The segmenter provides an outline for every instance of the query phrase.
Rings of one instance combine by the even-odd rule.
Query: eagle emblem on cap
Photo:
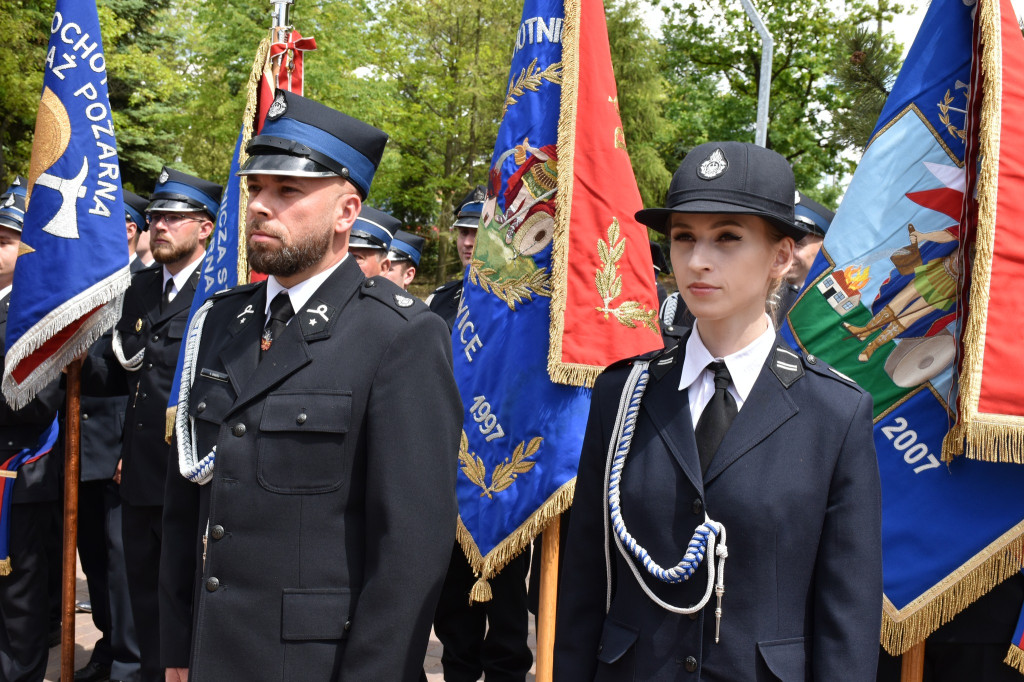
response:
[[[699,166],[697,172],[698,176],[706,180],[711,180],[719,177],[727,171],[729,164],[723,152],[720,148],[716,148]]]
[[[414,299],[410,297],[399,294],[395,294],[394,297],[397,305],[402,308],[406,308],[411,307],[414,303]]]
[[[270,120],[275,120],[285,113],[287,110],[287,104],[283,92],[279,91],[274,101],[268,109],[267,118]]]
[[[169,178],[169,175],[166,169],[164,169],[158,178],[158,183],[163,184],[167,182]]]

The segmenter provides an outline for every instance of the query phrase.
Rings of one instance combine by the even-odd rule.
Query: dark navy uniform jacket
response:
[[[555,679],[559,682],[602,680],[759,682],[772,680],[867,681],[875,678],[882,605],[880,483],[872,436],[872,401],[869,395],[813,357],[798,358],[779,339],[703,478],[686,393],[678,389],[683,359],[652,365],[652,379],[641,404],[632,449],[623,471],[621,510],[629,531],[663,568],[675,566],[705,514],[725,525],[728,551],[720,642],[714,643],[715,596],[698,615],[678,615],[662,609],[645,595],[611,539],[613,598],[607,616],[603,517],[608,513],[604,476],[607,451],[628,366],[607,370],[596,383],[581,459],[561,576],[555,650]],[[662,584],[637,565],[652,591],[671,604],[687,608],[700,600],[707,586],[705,562],[689,582],[679,585]],[[664,356],[684,353],[685,342]]]
[[[121,452],[122,464],[121,498],[130,504],[138,506],[159,506],[163,504],[164,486],[170,449],[165,440],[167,405],[179,353],[201,268],[197,267],[187,284],[161,312],[160,305],[163,295],[162,265],[156,264],[136,272],[125,294],[121,317],[114,327],[120,336],[125,358],[132,358],[140,349],[145,349],[141,367],[134,372],[125,371],[115,359],[99,363],[91,356],[83,365],[82,383],[89,395],[128,395]]]
[[[463,284],[463,279],[456,279],[448,282],[434,290],[430,299],[429,306],[430,310],[441,316],[448,325],[450,330],[454,327],[462,294]]]
[[[260,360],[260,339],[265,323],[266,284],[243,286],[217,298],[205,322],[189,401],[183,409],[194,419],[198,458],[217,448],[213,479],[202,487],[183,478],[172,461],[163,518],[164,541],[160,572],[162,665],[190,668],[190,680],[405,681],[419,680],[435,607],[451,553],[457,521],[455,482],[463,410],[452,372],[451,340],[445,324],[420,301],[382,277],[367,279],[349,257],[321,285]],[[204,566],[201,536],[209,524]]]

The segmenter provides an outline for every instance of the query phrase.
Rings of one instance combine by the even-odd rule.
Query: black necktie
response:
[[[275,296],[270,305],[270,317],[264,329],[261,344],[261,359],[263,353],[269,349],[275,339],[279,337],[286,327],[294,312],[289,296],[287,292],[283,291]]]
[[[161,312],[166,309],[171,300],[171,296],[174,286],[174,282],[173,278],[169,278],[165,284],[161,305]]]
[[[695,432],[702,473],[706,473],[718,448],[738,410],[735,399],[727,390],[731,382],[731,377],[725,363],[716,361],[711,363],[708,368],[714,372],[715,392],[700,416]]]

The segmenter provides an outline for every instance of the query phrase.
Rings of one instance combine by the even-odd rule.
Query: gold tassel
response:
[[[895,656],[901,655],[927,637],[1001,582],[1018,573],[1024,560],[1024,521],[1013,528],[977,555],[980,559],[967,562],[940,583],[902,610],[909,614],[903,618],[886,599],[881,632],[881,643],[887,652]]]
[[[487,580],[481,577],[474,585],[470,591],[469,600],[470,604],[481,602],[489,602],[492,598],[492,590]]]
[[[0,576],[5,576],[10,575],[12,569],[10,557],[7,557],[0,561]]]
[[[1024,674],[1024,651],[1015,645],[1011,645],[1003,662],[1019,671],[1022,674]]]
[[[485,582],[494,577],[511,561],[519,555],[548,524],[571,506],[573,500],[576,479],[573,478],[556,491],[523,523],[484,557],[480,553],[479,549],[460,517],[458,521],[456,537],[473,571],[481,578],[470,592],[470,602],[478,601],[475,596],[477,593],[490,595],[490,588]]]
[[[165,427],[165,439],[166,443],[171,444],[175,428],[177,406],[176,406],[166,408]]]

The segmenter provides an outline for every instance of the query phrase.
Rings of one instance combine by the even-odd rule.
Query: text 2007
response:
[[[928,451],[928,446],[918,440],[917,432],[908,428],[908,421],[902,417],[897,417],[891,425],[882,427],[882,433],[890,440],[897,451],[901,451],[905,462],[912,465],[927,457],[926,463],[914,468],[915,474],[928,469],[938,468],[941,462]]]

